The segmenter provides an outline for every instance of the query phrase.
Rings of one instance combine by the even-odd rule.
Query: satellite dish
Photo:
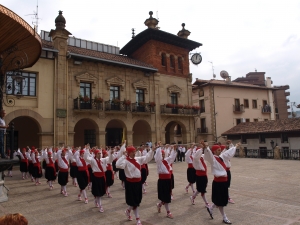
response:
[[[228,72],[224,70],[223,69],[220,73],[220,76],[224,79],[228,78],[229,76]]]

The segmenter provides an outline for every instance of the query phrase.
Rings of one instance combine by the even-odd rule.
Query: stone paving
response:
[[[255,224],[264,225],[270,224],[275,225],[300,225],[300,161],[290,160],[252,159],[246,158],[232,158],[232,180],[230,194],[236,203],[228,205],[225,209],[227,215],[233,224],[242,225],[251,225]],[[103,224],[108,225],[133,225],[136,221],[127,221],[124,212],[126,207],[124,193],[118,179],[111,189],[112,199],[104,197],[102,201],[105,212],[101,214],[94,206],[92,195],[88,192],[90,201],[87,205],[77,200],[78,188],[68,185],[67,190],[70,196],[64,197],[59,193],[60,187],[56,182],[53,190],[49,190],[45,179],[41,179],[42,185],[36,186],[28,179],[23,181],[17,167],[14,167],[13,177],[6,177],[5,185],[9,187],[9,201],[0,204],[0,215],[19,212],[26,216],[30,225],[58,225],[62,224],[81,225]],[[196,198],[196,205],[192,205],[189,198],[191,191],[185,194],[187,164],[183,162],[174,164],[175,185],[174,198],[170,206],[174,219],[166,218],[165,208],[159,215],[156,208],[157,199],[156,186],[157,178],[156,163],[149,163],[150,174],[148,180],[147,192],[143,197],[142,203],[139,209],[140,215],[143,225],[187,224],[191,225],[205,224],[209,225],[222,224],[222,217],[218,210],[214,210],[214,220],[210,219],[200,195]],[[211,198],[211,184],[212,178],[209,167],[209,178],[207,198]]]

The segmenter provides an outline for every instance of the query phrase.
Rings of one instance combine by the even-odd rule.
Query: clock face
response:
[[[200,64],[202,60],[202,56],[198,53],[196,53],[192,55],[191,59],[192,63],[196,65]]]

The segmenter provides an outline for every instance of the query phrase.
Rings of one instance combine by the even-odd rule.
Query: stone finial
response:
[[[179,37],[187,39],[191,32],[185,29],[185,23],[182,23],[182,30],[180,30],[177,34]]]
[[[55,22],[56,29],[65,29],[66,20],[65,19],[63,15],[62,14],[63,11],[59,10],[59,15],[56,17]]]
[[[144,24],[147,26],[149,27],[147,28],[156,28],[157,25],[159,21],[155,18],[152,17],[153,13],[151,10],[149,13],[150,17],[149,18],[145,20]]]

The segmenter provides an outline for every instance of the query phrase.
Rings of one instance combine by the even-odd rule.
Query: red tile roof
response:
[[[299,131],[300,133],[300,118],[289,118],[291,119],[276,120],[272,120],[255,122],[251,122],[241,123],[225,132],[221,135],[238,135],[243,134],[264,133],[285,132],[290,132]]]
[[[72,53],[84,56],[92,57],[97,58],[101,60],[113,63],[131,66],[136,67],[148,68],[149,70],[153,70],[153,71],[157,70],[156,68],[151,65],[135,59],[130,58],[126,56],[96,51],[72,46],[68,46],[68,52],[69,50],[72,55]],[[54,43],[44,40],[42,40],[42,47],[45,48],[54,49],[53,44]]]

